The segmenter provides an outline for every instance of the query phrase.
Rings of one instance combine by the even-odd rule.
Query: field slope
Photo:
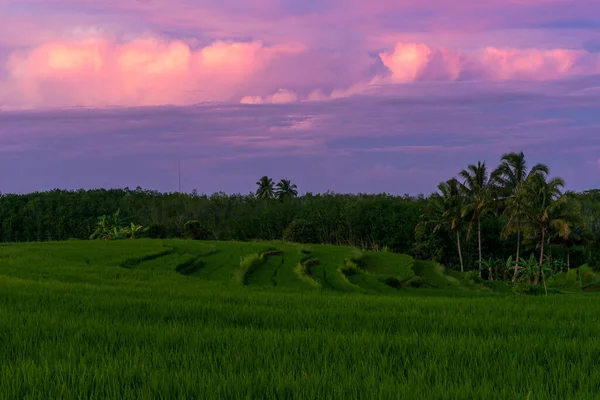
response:
[[[389,253],[371,253],[343,247],[268,243],[198,242],[141,240],[137,241],[36,243],[0,246],[0,399],[161,398],[255,399],[363,399],[595,399],[600,391],[600,321],[597,294],[580,289],[583,278],[566,278],[578,292],[547,297],[506,295],[446,274],[439,265]]]

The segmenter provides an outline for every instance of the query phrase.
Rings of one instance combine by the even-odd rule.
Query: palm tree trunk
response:
[[[519,271],[519,266],[520,246],[520,234],[521,232],[519,227],[517,232],[518,236],[517,249],[516,254],[515,269],[513,277],[513,282],[516,281],[517,276]]]
[[[479,263],[480,273],[480,277],[482,276],[481,271],[482,260],[481,241],[481,234],[480,219],[479,214],[477,218],[478,228],[478,247]]]
[[[456,233],[457,237],[457,244],[459,257],[461,270],[461,273],[464,272],[464,268],[462,254],[461,250],[460,237],[458,230]]]
[[[542,278],[542,273],[543,273],[542,269],[543,265],[544,245],[545,237],[545,232],[542,228],[541,248],[540,250],[539,267],[538,275],[534,284],[539,284],[540,278]]]

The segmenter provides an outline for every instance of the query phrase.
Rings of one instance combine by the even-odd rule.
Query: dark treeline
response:
[[[99,216],[114,214],[119,209],[119,218],[125,223],[133,222],[144,227],[137,237],[164,238],[187,237],[197,239],[230,240],[285,240],[303,243],[319,243],[354,246],[377,251],[385,250],[410,254],[417,258],[436,260],[450,268],[461,268],[456,238],[460,239],[464,269],[480,269],[478,235],[480,231],[483,259],[505,260],[514,255],[517,241],[521,242],[520,259],[540,252],[540,240],[527,240],[535,231],[518,233],[515,229],[507,230],[515,222],[510,213],[488,207],[479,211],[480,230],[474,227],[476,212],[466,193],[451,196],[443,191],[451,190],[452,180],[440,185],[441,192],[427,197],[334,193],[297,195],[296,186],[286,179],[275,185],[271,179],[264,177],[257,182],[257,193],[228,195],[221,193],[202,195],[195,193],[163,193],[143,189],[83,190],[72,191],[58,190],[21,195],[7,194],[0,196],[0,241],[17,242],[80,239],[87,239],[97,231]],[[547,245],[541,252],[555,259],[563,259],[574,267],[586,263],[595,268],[600,268],[600,189],[585,192],[560,194],[576,204],[580,219],[569,227],[570,237],[544,228],[550,234],[541,241]],[[452,200],[458,197],[462,203],[454,219],[447,198]],[[432,221],[438,211],[439,222]]]
[[[280,240],[284,237],[291,241],[355,246],[372,249],[382,249],[386,247],[391,251],[410,253],[414,245],[415,229],[426,200],[422,196],[417,198],[386,195],[309,194],[282,199],[265,199],[253,194],[246,195],[217,193],[210,195],[179,193],[162,193],[138,188],[134,190],[127,189],[66,191],[58,190],[21,195],[7,194],[0,197],[1,241],[9,242],[86,239],[95,231],[99,216],[112,214],[119,210],[121,219],[142,225],[146,228],[142,236],[157,238],[176,238],[184,234],[186,223],[198,221],[205,239],[226,240]]]

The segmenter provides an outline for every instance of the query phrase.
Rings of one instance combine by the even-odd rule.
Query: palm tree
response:
[[[272,199],[275,194],[274,187],[274,183],[272,179],[267,176],[263,176],[260,180],[256,182],[258,188],[256,192],[256,196],[261,199]]]
[[[507,153],[502,156],[500,165],[492,174],[491,179],[493,183],[498,189],[498,194],[503,204],[504,212],[508,217],[508,221],[501,234],[506,238],[513,233],[517,233],[517,245],[513,281],[517,278],[519,266],[520,254],[521,233],[523,228],[523,224],[527,217],[525,207],[525,195],[526,191],[523,186],[527,179],[534,174],[548,175],[549,169],[547,165],[539,163],[535,165],[529,170],[525,159],[524,152],[519,153]]]
[[[283,179],[277,183],[275,195],[277,199],[282,200],[286,198],[292,198],[298,196],[297,186],[291,183],[291,181],[287,179]]]
[[[479,265],[481,266],[482,262],[481,237],[481,217],[490,211],[493,201],[493,187],[489,178],[485,162],[479,161],[477,165],[471,164],[466,169],[461,171],[459,175],[464,179],[461,187],[466,196],[466,202],[463,208],[462,217],[468,216],[470,219],[467,235],[467,241],[472,230],[473,221],[477,221]]]
[[[564,180],[561,178],[553,178],[548,181],[545,175],[535,174],[529,178],[524,186],[527,191],[527,216],[526,226],[530,229],[531,239],[539,241],[540,247],[539,266],[538,275],[534,284],[539,284],[540,278],[544,279],[542,274],[542,270],[544,255],[544,246],[549,237],[549,232],[551,227],[567,235],[570,230],[568,222],[564,219],[565,213],[568,206],[568,197],[563,195],[561,190],[564,186]]]
[[[456,233],[457,246],[461,270],[464,273],[464,266],[461,248],[460,236],[460,232],[463,225],[462,211],[464,203],[464,198],[460,184],[456,178],[438,184],[438,189],[440,193],[435,193],[430,196],[429,206],[424,216],[426,219],[426,223],[433,225],[433,231],[444,230]]]
[[[581,212],[581,207],[577,199],[573,197],[571,193],[564,193],[564,201],[560,202],[558,207],[555,207],[554,212],[555,220],[562,221],[558,225],[555,221],[555,227],[559,227],[557,228],[552,238],[554,242],[565,246],[567,251],[567,270],[570,270],[570,256],[571,248],[577,245],[585,243],[588,237],[586,232],[583,229],[583,220]]]

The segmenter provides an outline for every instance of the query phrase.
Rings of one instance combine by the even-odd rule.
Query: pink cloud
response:
[[[120,42],[92,29],[84,34],[68,39],[46,41],[39,45],[13,51],[9,54],[3,81],[0,81],[0,104],[10,108],[27,108],[81,106],[142,106],[168,104],[183,105],[204,102],[240,102],[244,104],[282,104],[300,101],[320,101],[378,92],[385,86],[427,81],[499,80],[504,81],[518,80],[543,81],[600,72],[600,60],[597,55],[581,50],[565,48],[503,48],[491,46],[476,48],[437,47],[417,42],[399,42],[392,48],[378,53],[379,63],[359,48],[350,56],[339,53],[321,53],[304,45],[287,43],[266,45],[259,41],[216,41],[203,45],[193,45],[191,41],[162,39],[152,36]]]
[[[239,101],[243,104],[281,104],[290,103],[294,102],[298,100],[297,94],[292,91],[284,89],[278,89],[274,94],[267,96],[262,97],[260,96],[245,96]]]
[[[295,54],[304,50],[300,47],[289,45],[265,46],[260,42],[228,42],[218,41],[199,49],[194,49],[184,42],[179,40],[167,41],[152,37],[121,43],[102,37],[94,37],[77,40],[49,42],[27,50],[15,51],[9,57],[7,68],[8,79],[4,86],[10,94],[9,101],[14,105],[27,107],[62,106],[73,106],[188,104],[204,101],[226,101],[236,94],[242,86],[279,56]],[[287,100],[285,94],[275,93],[274,102]]]
[[[417,82],[446,81],[524,81],[548,81],[573,76],[600,73],[598,66],[600,61],[598,56],[583,50],[556,48],[547,49],[531,48],[504,48],[488,47],[477,49],[464,49],[444,47],[432,47],[422,43],[398,43],[390,50],[380,52],[378,55],[387,72],[378,74],[368,81],[358,81],[346,87],[336,88],[328,93],[320,89],[313,89],[304,99],[310,101],[321,101],[349,97],[355,95],[381,92],[386,86],[393,85],[396,94],[404,93],[402,84]]]
[[[456,49],[440,48],[431,48],[424,44],[406,43],[398,43],[393,50],[379,53],[382,62],[392,74],[386,81],[393,83],[404,83],[422,80],[458,80],[462,71],[475,66],[479,71],[479,78],[491,77],[492,79],[507,80],[517,79],[538,80],[554,79],[571,75],[596,72],[596,65],[598,58],[583,50],[557,49],[503,49],[491,47],[468,52]]]
[[[456,80],[460,74],[462,67],[462,52],[459,50],[444,48],[433,49],[422,43],[398,43],[392,52],[380,52],[379,56],[382,62],[391,72],[391,83],[404,83],[413,82],[417,80]]]
[[[552,79],[578,72],[573,70],[576,62],[587,54],[585,51],[578,50],[558,49],[543,50],[537,49],[500,49],[489,47],[483,50],[482,62],[487,71],[494,77],[498,79],[512,79],[517,78],[539,80]]]
[[[407,44],[399,43],[392,52],[382,52],[379,55],[384,65],[390,70],[392,74],[391,78],[393,83],[405,83],[415,81],[425,66],[429,63],[432,51],[429,47],[423,44]]]

